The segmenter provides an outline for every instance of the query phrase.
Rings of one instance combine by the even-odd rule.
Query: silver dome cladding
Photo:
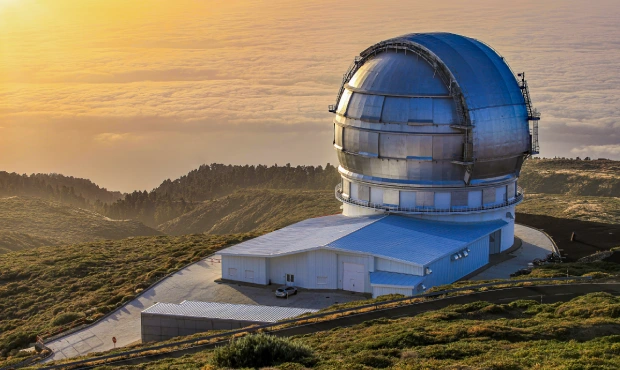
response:
[[[530,152],[531,146],[526,105],[517,80],[503,58],[483,43],[463,36],[444,33],[406,35],[379,43],[364,51],[345,77],[336,109],[334,142],[338,152],[342,173],[354,174],[358,177],[389,184],[392,179],[394,185],[407,183],[413,186],[463,186],[467,184],[488,183],[494,178],[501,182],[517,176],[523,160]]]

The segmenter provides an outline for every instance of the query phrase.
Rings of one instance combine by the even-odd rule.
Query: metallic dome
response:
[[[340,171],[345,177],[378,184],[406,187],[466,187],[516,180],[524,159],[533,152],[528,119],[531,115],[520,84],[502,57],[485,44],[475,39],[448,33],[407,34],[381,42],[363,51],[345,75],[336,104],[330,110],[336,113],[334,121],[334,142],[340,162]]]

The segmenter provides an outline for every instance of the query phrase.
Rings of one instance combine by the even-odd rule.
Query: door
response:
[[[295,285],[294,274],[286,274],[286,286],[293,286]]]
[[[358,264],[346,263],[346,261],[343,265],[343,290],[358,292],[365,292],[365,279],[366,275],[364,265]]]
[[[496,254],[500,253],[501,247],[501,230],[498,230],[493,233],[489,235],[489,254]]]

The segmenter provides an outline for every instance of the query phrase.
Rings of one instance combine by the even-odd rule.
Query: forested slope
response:
[[[336,168],[328,164],[324,167],[304,166],[249,166],[212,164],[203,166],[173,181],[167,179],[158,187],[150,192],[142,191],[137,191],[110,205],[105,204],[97,211],[116,219],[137,219],[150,226],[155,226],[180,216],[199,206],[205,201],[214,200],[242,189],[283,189],[306,190],[333,190],[340,179]]]
[[[34,174],[28,175],[24,174],[10,173],[4,171],[0,171],[0,197],[19,196],[31,196],[56,201],[81,207],[85,207],[99,202],[104,203],[110,203],[122,198],[122,193],[115,191],[110,191],[95,184],[90,180],[57,174]]]

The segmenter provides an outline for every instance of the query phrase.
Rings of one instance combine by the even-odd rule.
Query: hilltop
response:
[[[46,245],[53,245],[83,242],[99,239],[120,239],[133,236],[161,235],[159,231],[152,229],[137,221],[130,220],[116,221],[92,211],[67,205],[57,202],[34,197],[14,196],[6,198],[0,198],[0,253]]]
[[[577,196],[620,197],[620,161],[606,160],[581,160],[559,159],[533,159],[525,162],[521,174],[519,184],[529,193],[563,194]]]
[[[309,218],[339,213],[341,204],[334,198],[332,191],[253,189],[245,189],[224,197],[204,202],[188,213],[162,224],[156,228],[166,234],[177,235],[199,233],[224,234],[257,231],[271,231]]]
[[[87,241],[104,238],[116,239],[136,235],[154,235],[160,232],[176,235],[191,233],[223,234],[241,232],[274,230],[304,219],[340,212],[340,204],[334,200],[333,187],[341,180],[335,166],[240,166],[212,164],[203,166],[175,180],[167,180],[151,191],[136,191],[112,202],[99,201],[99,197],[111,200],[120,194],[105,190],[87,180],[59,175],[21,175],[0,173],[0,193],[35,194],[45,188],[54,196],[41,192],[40,199],[19,197],[8,203],[0,203],[0,252],[38,246]],[[525,201],[516,209],[520,214],[543,215],[558,218],[613,224],[620,223],[620,161],[592,160],[533,159],[525,162],[519,183],[526,191]],[[89,194],[87,201],[82,194]]]
[[[54,173],[50,174],[32,174],[30,175],[13,173],[9,173],[5,171],[0,171],[0,197],[19,196],[32,196],[46,199],[59,201],[68,204],[79,206],[86,206],[97,203],[110,203],[122,198],[123,194],[117,191],[110,191],[105,188],[100,187],[88,179],[77,178]]]
[[[111,204],[102,204],[97,210],[101,213],[113,218],[136,219],[152,227],[174,219],[203,205],[204,201],[212,201],[245,189],[287,189],[299,191],[306,190],[333,190],[336,184],[340,181],[337,169],[329,164],[324,167],[320,166],[262,166],[210,164],[202,166],[173,181],[169,179],[164,181],[161,185],[149,192],[143,191],[137,191],[126,195],[123,199]]]

